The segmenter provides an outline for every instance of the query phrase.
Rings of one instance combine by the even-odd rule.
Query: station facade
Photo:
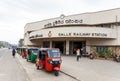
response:
[[[60,17],[48,19],[46,20],[29,23],[26,24],[24,28],[24,45],[27,46],[47,47],[54,48],[59,48],[62,54],[70,55],[74,54],[75,50],[75,49],[79,48],[82,49],[83,53],[91,53],[95,51],[101,51],[107,48],[107,49],[111,50],[111,52],[118,54],[120,53],[120,8],[115,8],[117,9],[106,10],[102,11],[85,13],[72,15],[67,16],[63,15],[60,16]]]

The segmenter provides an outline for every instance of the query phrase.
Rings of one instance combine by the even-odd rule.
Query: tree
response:
[[[20,39],[19,42],[18,46],[21,47],[24,45],[24,39]]]
[[[0,40],[0,48],[3,47],[3,44]]]

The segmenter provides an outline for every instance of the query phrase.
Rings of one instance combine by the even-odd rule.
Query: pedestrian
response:
[[[77,61],[79,61],[80,55],[80,50],[79,47],[76,51],[77,57]]]
[[[12,52],[12,56],[15,57],[16,52],[14,48],[13,48]]]
[[[82,47],[80,51],[81,56],[83,56],[83,51],[84,47]]]
[[[73,54],[76,54],[76,48],[73,49]]]

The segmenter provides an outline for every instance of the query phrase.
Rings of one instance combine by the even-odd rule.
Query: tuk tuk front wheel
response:
[[[55,71],[54,73],[56,77],[57,76],[59,75],[59,71]]]

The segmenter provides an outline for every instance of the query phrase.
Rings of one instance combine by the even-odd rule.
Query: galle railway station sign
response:
[[[107,37],[109,35],[106,33],[77,33],[73,32],[75,33],[58,33],[59,36],[67,36],[72,37],[70,36],[76,37],[74,36],[79,37]]]
[[[45,28],[56,26],[60,25],[73,24],[79,24],[83,23],[83,19],[67,19],[65,20],[56,20],[52,22],[50,22],[44,25],[44,29]]]
[[[106,38],[110,37],[110,34],[106,33],[90,33],[76,32],[62,33],[56,32],[58,33],[53,33],[50,31],[49,30],[48,35],[44,34],[39,34],[38,36],[38,34],[30,36],[29,39],[43,38],[57,37],[95,37],[96,38],[97,37],[102,38]]]
[[[56,30],[52,30],[51,28],[51,30],[49,29],[46,31],[42,30],[44,31],[39,32],[35,32],[35,33],[30,35],[29,39],[31,40],[31,39],[46,38],[55,38],[59,37],[57,38],[62,37],[87,37],[91,38],[89,37],[94,38],[114,38],[112,37],[111,36],[110,32],[97,32],[99,31],[95,32],[90,32],[92,31],[88,32],[84,29],[83,33],[82,31],[77,31],[80,29],[74,30],[72,30],[68,31],[70,30],[65,31],[61,31],[63,30],[58,28],[58,31],[56,28]],[[43,25],[45,29],[46,28],[53,27],[57,26],[68,25],[83,24],[83,19],[77,19],[79,18],[75,19],[61,19],[50,21],[46,24]]]

